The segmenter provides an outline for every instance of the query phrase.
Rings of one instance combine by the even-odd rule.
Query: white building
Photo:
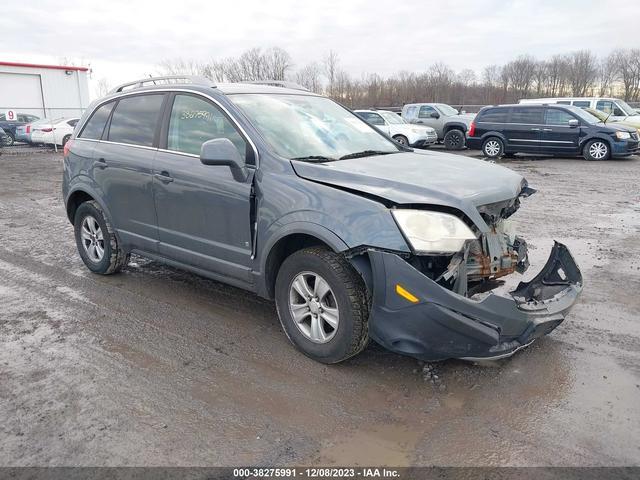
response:
[[[75,116],[81,115],[89,104],[89,95],[87,74],[89,69],[85,67],[28,64],[0,61],[0,114],[12,109],[17,113],[26,113],[35,115],[42,118],[55,118]]]

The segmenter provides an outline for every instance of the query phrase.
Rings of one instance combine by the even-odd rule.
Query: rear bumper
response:
[[[479,150],[482,148],[482,140],[478,137],[471,137],[467,136],[466,141],[466,145],[468,149]]]
[[[432,361],[450,358],[473,359],[493,359],[509,356],[554,329],[562,322],[582,291],[582,276],[567,247],[556,242],[547,263],[538,275],[528,283],[520,283],[517,289],[504,296],[491,293],[480,301],[466,298],[440,286],[395,254],[370,250],[374,289],[369,328],[371,337],[387,349],[423,360]],[[394,292],[397,283],[418,298],[418,303],[411,303]]]

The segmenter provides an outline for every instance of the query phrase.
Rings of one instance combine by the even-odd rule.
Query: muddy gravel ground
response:
[[[273,304],[237,289],[137,257],[121,274],[105,277],[90,274],[79,258],[61,200],[61,155],[52,153],[0,155],[0,465],[183,465],[514,465],[640,465],[640,158],[590,163],[579,159],[519,158],[504,164],[525,175],[538,193],[523,201],[523,206],[513,219],[530,244],[533,276],[542,265],[555,238],[568,244],[582,269],[586,285],[581,300],[561,328],[510,359],[481,365],[455,361],[426,365],[372,345],[358,357],[338,366],[325,366],[309,360],[292,348],[279,326]]]

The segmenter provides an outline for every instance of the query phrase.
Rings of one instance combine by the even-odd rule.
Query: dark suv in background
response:
[[[602,123],[599,119],[578,107],[559,105],[518,105],[486,106],[477,115],[468,132],[467,144],[468,148],[482,150],[485,156],[492,158],[522,153],[574,155],[583,155],[586,160],[600,160],[631,155],[638,151],[638,130],[619,125]]]

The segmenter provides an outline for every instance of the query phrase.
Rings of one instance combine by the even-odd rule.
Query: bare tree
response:
[[[339,59],[338,55],[334,50],[330,50],[323,60],[324,71],[326,76],[328,80],[328,93],[330,97],[334,97],[334,89],[336,80],[336,76],[338,72]]]
[[[624,99],[628,101],[640,98],[640,58],[637,56],[640,55],[640,49],[633,49],[629,50],[617,50],[612,54],[619,73],[622,84]]]
[[[322,86],[321,77],[322,73],[320,65],[315,62],[313,62],[306,65],[296,72],[295,77],[295,82],[316,93],[322,93]]]
[[[598,61],[594,54],[587,50],[575,51],[569,56],[568,69],[568,79],[572,92],[574,96],[585,96],[593,87],[598,75]]]
[[[102,77],[96,81],[95,90],[97,97],[103,97],[107,95],[111,89],[111,87],[109,82],[106,77]]]

